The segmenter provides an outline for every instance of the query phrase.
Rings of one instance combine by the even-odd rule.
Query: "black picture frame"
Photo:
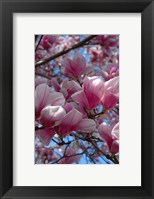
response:
[[[39,199],[51,198],[55,199],[68,198],[82,199],[86,197],[90,199],[99,198],[118,198],[125,199],[130,198],[135,199],[150,199],[154,198],[154,0],[87,0],[83,1],[79,0],[13,0],[0,0],[0,194],[1,198],[41,198]],[[17,187],[13,186],[13,13],[50,13],[52,12],[56,13],[61,12],[65,13],[70,12],[99,13],[97,12],[122,13],[141,13],[142,29],[142,41],[141,39],[142,49],[141,59],[142,65],[142,76],[141,74],[142,82],[142,105],[141,109],[142,115],[141,119],[142,139],[142,187],[82,187]]]

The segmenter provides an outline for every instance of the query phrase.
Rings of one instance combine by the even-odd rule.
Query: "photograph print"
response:
[[[112,34],[108,35],[104,34],[98,35],[77,35],[71,34],[65,35],[48,34],[44,35],[35,35],[34,39],[35,53],[35,112],[35,124],[34,163],[37,164],[119,164],[120,151],[119,150],[119,62],[119,35]]]

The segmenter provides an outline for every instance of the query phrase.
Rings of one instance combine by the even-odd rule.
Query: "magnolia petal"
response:
[[[115,77],[105,82],[105,90],[110,92],[112,94],[118,97],[119,97],[119,77],[117,77],[119,76]]]
[[[78,78],[81,77],[82,74],[84,74],[86,66],[86,61],[84,57],[79,53],[76,53],[75,57],[74,58],[71,63],[71,66],[74,72],[74,77]]]
[[[84,70],[83,74],[84,72],[84,74],[88,74],[94,69],[90,66],[87,66]]]
[[[90,109],[92,109],[96,107],[100,101],[102,97],[104,89],[104,83],[102,78],[97,76],[92,76],[94,77],[85,77],[83,83],[83,90],[85,94],[89,104]]]
[[[70,91],[72,95],[73,93],[81,90],[82,89],[80,85],[78,85],[80,84],[75,81],[74,80],[70,81],[69,93]]]
[[[65,99],[62,93],[58,92],[53,92],[49,94],[51,95],[50,96],[47,102],[47,105],[58,106],[63,106],[65,103]]]
[[[69,79],[64,79],[61,85],[61,87],[66,89],[66,90],[70,87],[71,81],[67,80]]]
[[[88,109],[90,109],[88,101],[84,92],[82,91],[83,90],[79,91],[73,94],[71,97],[74,101],[79,103],[80,104],[84,107]]]
[[[75,77],[74,71],[72,67],[72,60],[67,57],[64,57],[64,58],[61,64],[64,69],[64,74],[67,76],[71,77]]]
[[[111,151],[111,153],[115,154],[119,153],[119,140],[114,140],[116,141],[113,141],[110,151]]]
[[[66,99],[68,95],[68,93],[66,89],[62,87],[60,90],[60,94],[61,92],[65,98]]]
[[[46,101],[50,94],[50,90],[48,85],[46,84],[41,84],[37,86],[35,92],[35,104],[37,108],[39,105],[42,105],[46,103]]]
[[[40,84],[44,84],[42,83],[47,84],[47,79],[43,77],[37,76],[35,78],[35,87],[36,87]]]
[[[111,135],[112,126],[109,125],[105,123],[102,123],[100,126],[99,124],[98,131],[100,135],[103,139],[104,140],[106,141],[109,146],[110,149],[112,144],[112,142],[117,138],[115,136]]]
[[[68,103],[66,103],[63,107],[67,113],[71,111],[72,109],[76,108],[77,104],[76,104],[72,102]]]
[[[50,95],[50,89],[48,85],[44,84],[40,84],[36,87],[35,94],[35,100],[36,114],[36,118],[38,118],[42,109],[44,108],[48,99]]]
[[[49,145],[50,141],[51,141],[53,136],[54,136],[55,133],[52,129],[48,128],[44,128],[46,129],[41,129],[37,131],[37,135],[38,137],[44,145]]]
[[[94,120],[90,119],[82,119],[77,125],[75,129],[76,130],[78,130],[89,133],[95,131],[96,129],[96,124]]]
[[[43,110],[42,108],[41,114],[40,121],[43,126],[49,127],[53,126],[57,125],[56,126],[60,123],[60,121],[66,114],[65,110],[60,106],[46,106]],[[59,123],[58,122],[59,120]]]
[[[72,130],[74,130],[73,127],[82,120],[82,114],[78,111],[75,109],[72,110],[65,115],[65,116],[61,121],[59,130],[60,134],[64,134]]]
[[[113,128],[111,134],[117,137],[118,140],[119,138],[119,121]]]
[[[111,93],[106,91],[106,92],[103,97],[102,100],[103,105],[106,110],[113,108],[119,100],[119,98],[115,95],[114,95]]]
[[[61,66],[64,67],[64,71],[65,69],[66,68],[70,65],[70,61],[71,61],[68,57],[64,57],[62,61]]]
[[[101,97],[102,97],[104,87],[104,83],[103,79],[99,76],[95,76],[91,77],[85,77],[83,81],[83,89],[87,97],[88,96],[90,92],[91,96],[93,94],[100,98]]]
[[[73,61],[75,62],[73,63],[77,66],[81,66],[79,67],[84,68],[86,67],[86,60],[82,54],[78,53],[76,53],[76,54]]]

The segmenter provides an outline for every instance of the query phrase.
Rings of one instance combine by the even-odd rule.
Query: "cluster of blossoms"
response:
[[[101,35],[97,36],[81,35],[42,35],[36,37],[36,52],[35,59],[36,63],[35,74],[35,163],[40,164],[119,164],[119,35]]]

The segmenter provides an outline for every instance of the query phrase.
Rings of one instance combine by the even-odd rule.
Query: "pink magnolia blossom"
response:
[[[60,123],[60,121],[66,114],[65,110],[60,106],[46,106],[43,110],[42,108],[40,119],[41,124],[45,127],[51,127],[58,126]]]
[[[118,123],[112,128],[113,127],[105,123],[102,123],[100,126],[99,124],[98,131],[100,135],[107,143],[111,152],[111,153],[115,154],[119,152],[119,123]]]
[[[72,131],[78,131],[87,132],[87,133],[95,131],[96,127],[96,123],[91,119],[83,119],[81,113],[75,109],[74,108],[66,114],[65,110],[61,107],[56,107],[57,113],[53,110],[52,106],[47,106],[49,107],[44,108],[41,113],[41,120],[40,118],[41,123],[46,127],[42,129],[40,129],[37,131],[37,135],[44,144],[47,145],[49,144],[52,138],[56,132],[55,129],[56,128],[58,134],[65,136],[71,132]],[[51,110],[51,114],[50,112]]]
[[[99,43],[101,45],[108,47],[114,47],[118,45],[119,37],[118,35],[100,35],[96,37],[93,41],[93,43]]]
[[[94,131],[96,128],[96,122],[95,124],[94,120],[90,119],[84,119],[82,118],[82,114],[77,110],[76,109],[72,109],[71,111],[67,113],[61,121],[59,128],[59,133],[65,136],[66,135],[70,133],[72,131],[79,131],[88,132],[86,133]]]
[[[64,67],[64,74],[69,77],[74,78],[80,78],[82,74],[83,74],[89,71],[89,67],[86,65],[86,61],[84,57],[81,54],[77,53],[76,54],[73,60],[69,59],[71,58],[65,57],[62,62],[62,64],[61,62],[63,69]]]
[[[91,52],[90,59],[92,63],[96,63],[100,64],[103,60],[107,58],[110,51],[106,49],[102,49],[102,47],[98,45],[99,46],[96,46],[90,49],[90,54]]]
[[[111,64],[107,64],[107,65],[103,67],[103,71],[102,72],[101,68],[99,72],[102,76],[103,72],[105,72],[106,78],[105,76],[105,80],[108,80],[113,78],[119,75],[119,65],[117,63],[113,63]]]
[[[83,106],[84,108],[89,109],[89,110],[94,108],[99,104],[103,94],[104,83],[102,78],[98,76],[94,76],[92,77],[85,77],[83,81],[83,83],[82,90],[72,95],[72,99],[76,102],[77,102]]]
[[[113,107],[119,100],[119,77],[116,77],[110,80],[105,82],[104,85],[104,90],[103,95],[101,100],[103,105],[106,110],[107,110]]]
[[[47,35],[43,36],[41,43],[41,45],[42,45],[44,49],[48,51],[49,49],[50,48],[51,48],[53,44],[57,42],[57,36],[50,35]]]
[[[56,106],[60,105],[61,106],[65,104],[65,99],[62,93],[56,92],[54,92],[50,93],[50,87],[48,85],[44,84],[40,84],[36,87],[35,94],[35,102],[36,116],[37,120],[40,116],[41,111],[45,106],[50,105]]]
[[[119,75],[119,68],[118,64],[110,64],[112,65],[108,65],[102,68],[99,68],[98,70],[98,74],[102,76],[105,80],[106,81],[107,81]]]

